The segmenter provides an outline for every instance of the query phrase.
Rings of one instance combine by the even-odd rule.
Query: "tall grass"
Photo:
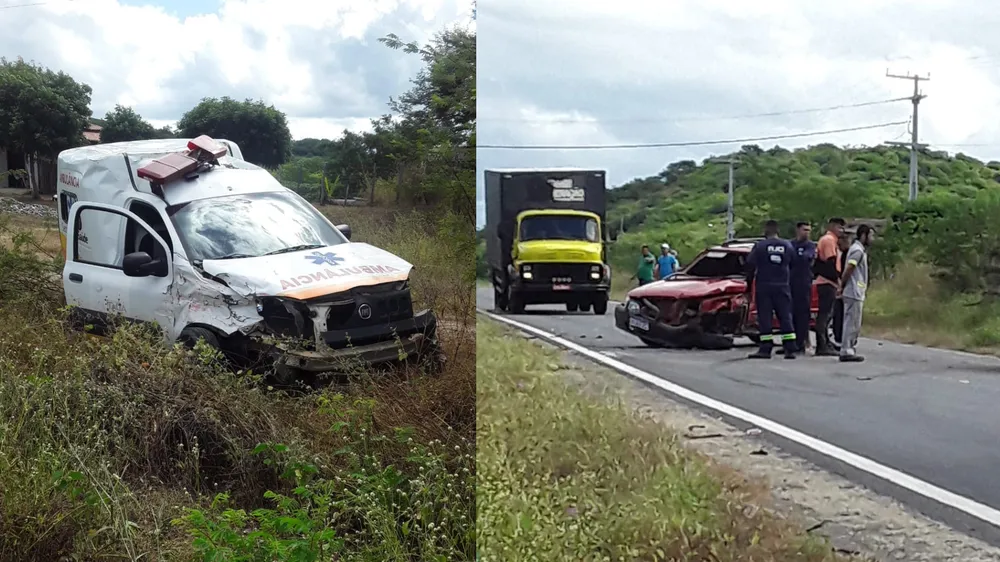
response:
[[[680,444],[671,430],[620,405],[584,394],[567,382],[559,354],[522,340],[486,321],[478,326],[477,375],[478,390],[477,479],[479,552],[483,561],[531,560],[574,560],[725,561],[752,560],[817,562],[847,560],[832,553],[828,543],[808,536],[761,508],[768,501],[762,487],[715,466]]]

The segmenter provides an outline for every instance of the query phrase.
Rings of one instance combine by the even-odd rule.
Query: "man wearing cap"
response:
[[[678,264],[677,260],[671,251],[669,244],[663,243],[661,246],[661,255],[657,258],[656,273],[656,279],[665,279],[671,275],[677,270]]]
[[[795,333],[792,320],[792,307],[790,285],[790,270],[795,250],[790,242],[778,237],[778,222],[769,219],[765,226],[765,238],[755,244],[747,259],[747,263],[752,271],[751,279],[754,286],[760,336],[760,345],[758,351],[749,355],[750,359],[767,359],[771,358],[775,338],[781,341],[785,359],[794,359],[797,346]],[[772,335],[774,314],[777,315],[780,327],[780,334]]]

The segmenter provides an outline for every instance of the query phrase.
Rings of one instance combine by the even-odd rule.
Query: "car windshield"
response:
[[[170,207],[168,213],[192,261],[254,257],[304,249],[325,247],[345,243],[347,239],[306,201],[290,192],[267,192],[254,194],[221,197],[199,200]]]
[[[523,241],[560,239],[561,240],[576,240],[594,242],[599,241],[597,220],[583,216],[561,215],[538,215],[524,218],[521,222],[519,239]]]
[[[680,272],[680,275],[703,278],[721,278],[741,276],[746,276],[746,256],[738,252],[708,251],[694,261],[686,268]]]

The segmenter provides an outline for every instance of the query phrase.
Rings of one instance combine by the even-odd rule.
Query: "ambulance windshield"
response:
[[[247,258],[311,248],[318,248],[345,243],[347,239],[317,212],[308,202],[288,192],[267,192],[262,193],[197,200],[169,208],[168,212],[192,262],[200,262],[204,260]]]

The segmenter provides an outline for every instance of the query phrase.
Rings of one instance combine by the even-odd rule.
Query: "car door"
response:
[[[170,287],[173,273],[172,257],[163,239],[135,214],[125,209],[98,203],[82,202],[73,205],[67,230],[70,235],[63,275],[64,288],[68,304],[74,307],[77,318],[88,324],[98,333],[104,332],[113,318],[136,322],[156,322],[163,326],[171,325]],[[126,255],[135,251],[134,240],[124,235],[127,231],[144,230],[158,245],[155,258],[166,261],[165,273],[140,277],[127,276],[123,267]]]

